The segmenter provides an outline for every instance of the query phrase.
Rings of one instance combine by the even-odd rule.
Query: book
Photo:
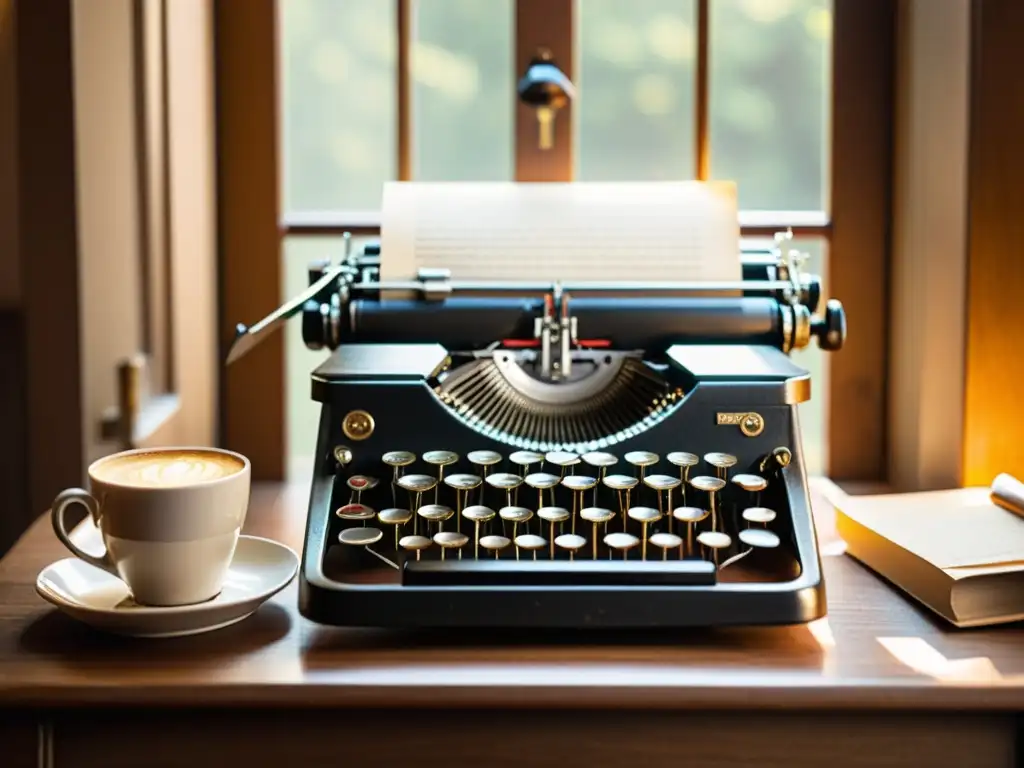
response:
[[[845,542],[848,554],[956,627],[972,627],[1024,620],[1024,523],[1023,486],[1013,478],[1002,474],[990,488],[976,487],[936,491],[855,496],[835,493],[831,499],[836,508],[836,530]]]

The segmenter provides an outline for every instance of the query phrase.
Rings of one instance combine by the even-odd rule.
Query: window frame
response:
[[[829,292],[844,303],[851,332],[843,351],[830,356],[827,392],[816,394],[827,398],[828,445],[826,473],[835,480],[882,481],[886,478],[886,407],[888,247],[895,8],[889,0],[834,0],[833,25],[829,214],[796,211],[741,213],[741,237],[765,236],[791,226],[795,235],[819,237],[827,243]],[[216,34],[219,202],[222,270],[222,348],[227,350],[235,323],[263,317],[281,302],[280,258],[284,237],[378,234],[381,220],[377,211],[308,212],[284,214],[280,201],[279,89],[277,0],[219,0],[216,7]],[[222,441],[253,458],[254,477],[275,481],[286,478],[284,347],[281,333],[224,371],[222,390]],[[539,47],[546,47],[569,77],[573,78],[573,0],[516,0],[515,72],[522,72]],[[544,152],[537,147],[535,117],[529,107],[516,104],[515,177],[517,181],[571,180],[573,168],[570,103],[555,122],[554,147]],[[410,180],[413,167],[408,48],[413,0],[396,0],[398,130],[396,143],[398,180]],[[697,0],[695,123],[696,178],[707,179],[710,162],[709,129],[709,0]]]

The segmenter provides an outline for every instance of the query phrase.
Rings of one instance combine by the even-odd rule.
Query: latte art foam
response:
[[[96,479],[114,484],[144,487],[178,487],[199,484],[223,478],[240,472],[244,467],[243,462],[233,456],[212,451],[155,451],[114,457],[103,462],[93,469]]]

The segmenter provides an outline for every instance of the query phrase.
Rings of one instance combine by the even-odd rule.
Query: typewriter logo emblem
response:
[[[717,424],[721,425],[738,426],[744,435],[748,437],[754,437],[759,435],[763,432],[765,424],[763,418],[760,414],[753,412],[745,412],[733,413],[719,412],[717,415]]]

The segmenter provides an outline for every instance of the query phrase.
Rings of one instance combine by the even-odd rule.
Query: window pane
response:
[[[422,0],[414,4],[416,38],[411,53],[412,90],[413,176],[417,179],[436,181],[455,180],[507,180],[513,177],[513,145],[515,82],[512,51],[513,47],[514,6],[511,0]]]
[[[278,0],[282,53],[281,119],[283,146],[283,202],[285,210],[379,209],[383,182],[396,175],[396,30],[395,3],[376,0]]]
[[[714,178],[736,180],[741,209],[782,210],[826,210],[831,80],[831,0],[713,0],[710,5],[709,29],[711,174]]]
[[[694,172],[694,63],[696,50],[694,0],[576,0],[577,98],[575,105],[575,178],[585,180],[653,180],[693,178]]]

